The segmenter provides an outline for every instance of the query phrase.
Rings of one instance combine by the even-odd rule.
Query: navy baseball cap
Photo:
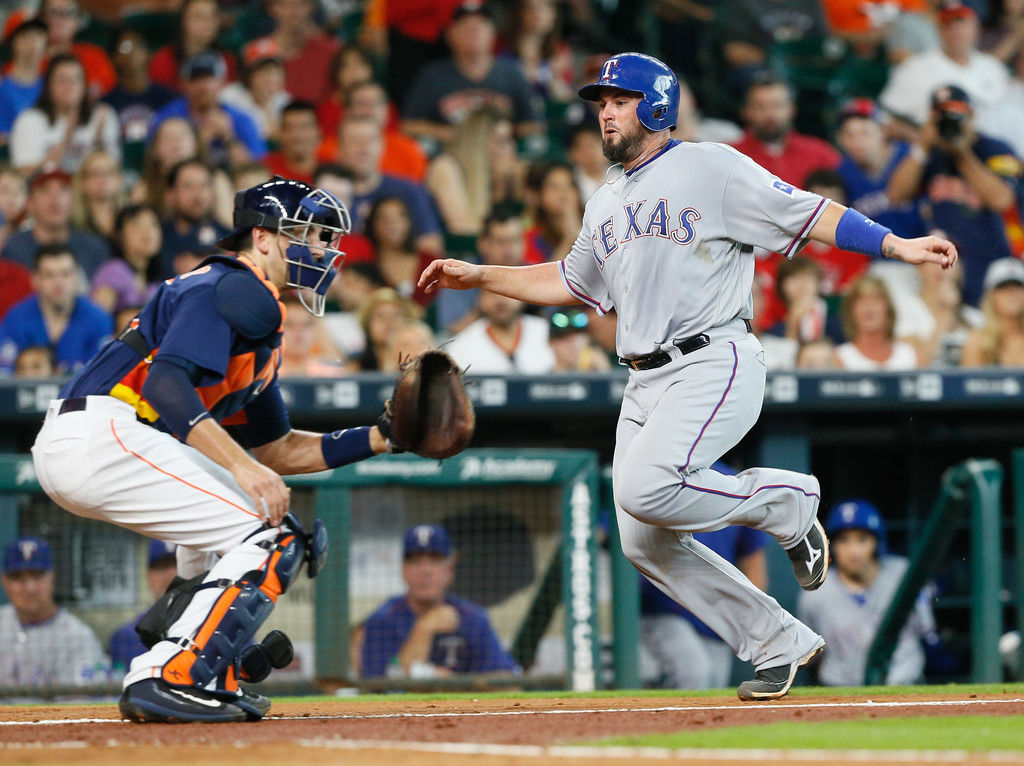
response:
[[[206,76],[222,78],[226,77],[227,73],[226,63],[222,55],[215,51],[209,50],[192,55],[183,62],[180,69],[180,80],[188,80]]]
[[[149,542],[148,553],[148,567],[152,568],[160,566],[165,566],[171,563],[176,563],[176,546],[175,544],[157,540],[153,540]]]
[[[857,499],[843,502],[835,506],[827,518],[824,526],[827,536],[833,537],[844,531],[852,529],[864,530],[874,535],[878,542],[878,550],[880,554],[885,552],[886,540],[886,532],[884,522],[880,513],[874,505],[866,500]]]
[[[971,100],[969,95],[962,87],[952,84],[947,84],[936,89],[931,96],[931,104],[933,109],[941,109],[949,111],[954,111],[969,112],[971,109]]]
[[[422,553],[429,553],[448,557],[452,552],[452,546],[450,538],[445,528],[439,525],[419,525],[410,528],[405,533],[403,539],[403,558]]]
[[[23,537],[7,545],[4,550],[3,565],[3,573],[8,574],[25,571],[36,571],[47,572],[53,569],[51,549],[45,540],[34,537]]]

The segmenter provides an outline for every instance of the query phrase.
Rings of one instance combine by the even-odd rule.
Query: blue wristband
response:
[[[848,208],[840,219],[836,231],[836,245],[840,249],[869,255],[882,258],[882,242],[887,234],[892,233],[890,229],[871,220],[852,208]]]
[[[325,462],[329,468],[333,468],[359,461],[371,457],[376,454],[370,446],[370,426],[345,429],[323,434],[321,441],[322,451]]]

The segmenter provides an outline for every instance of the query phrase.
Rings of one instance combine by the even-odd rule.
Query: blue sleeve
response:
[[[368,619],[365,625],[361,662],[361,678],[384,677],[386,673],[388,664],[392,657],[396,656],[401,648],[404,637],[398,637],[395,624],[382,615],[377,614]]]
[[[290,421],[276,376],[272,383],[263,390],[257,398],[244,407],[247,423],[238,427],[241,443],[250,449],[268,444],[285,435],[291,430]]]
[[[475,673],[506,671],[512,672],[520,669],[514,660],[505,652],[484,611],[478,607],[468,608],[460,605],[459,610],[462,614],[464,633],[466,638],[469,656],[468,672]]]
[[[158,414],[160,418],[180,440],[184,442],[192,428],[202,420],[211,417],[195,388],[195,380],[197,373],[195,367],[162,353],[152,363],[141,391],[143,396]]]
[[[420,235],[441,233],[441,224],[431,199],[424,188],[418,185],[410,183],[409,192],[405,196],[410,208],[414,230]]]
[[[174,314],[160,342],[156,357],[165,354],[180,358],[221,377],[226,374],[232,345],[232,332],[229,325],[216,309],[212,284],[199,284],[181,294],[181,299],[174,308]]]
[[[0,371],[6,374],[12,373],[20,347],[14,332],[18,326],[10,311],[0,324]]]
[[[263,159],[267,152],[266,144],[256,124],[248,115],[235,111],[230,111],[231,116],[236,136],[246,147],[254,160],[259,161]]]

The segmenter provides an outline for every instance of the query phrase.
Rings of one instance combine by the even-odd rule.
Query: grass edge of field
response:
[[[632,735],[576,742],[577,746],[611,748],[652,748],[665,750],[712,749],[887,751],[909,751],[1024,752],[1024,733],[1017,715],[981,715],[965,716],[920,716],[885,718],[860,717],[848,720],[810,721],[784,721],[640,735]]]
[[[735,700],[735,689],[686,690],[664,689],[609,689],[590,692],[577,692],[561,690],[539,691],[514,691],[510,690],[422,693],[356,694],[323,694],[296,696],[277,696],[272,688],[262,689],[257,685],[256,690],[268,694],[274,703],[331,702],[361,703],[368,702],[384,702],[403,703],[410,702],[543,699],[613,699],[618,698],[667,700],[706,699],[720,697]],[[860,697],[869,699],[876,696],[962,696],[998,694],[1018,694],[1024,697],[1024,682],[1007,682],[1003,683],[918,685],[912,686],[826,687],[820,686],[795,687],[786,699],[792,702],[809,701],[825,697]],[[76,706],[109,705],[109,700],[97,701],[76,701],[15,703],[5,706],[18,707],[49,705],[72,705]],[[771,703],[750,703],[762,705]]]

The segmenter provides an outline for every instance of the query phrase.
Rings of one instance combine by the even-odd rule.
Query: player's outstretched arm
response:
[[[282,475],[290,475],[322,471],[335,466],[358,461],[386,451],[386,443],[377,426],[345,429],[327,435],[293,429],[276,440],[252,449],[252,453],[259,462]]]
[[[837,246],[841,249],[873,256],[891,258],[912,264],[935,263],[946,269],[952,267],[959,257],[956,248],[950,241],[934,236],[905,239],[894,234],[887,228],[867,218],[857,211],[831,201],[809,232],[809,237],[825,244]]]
[[[479,288],[525,302],[540,305],[564,306],[580,302],[567,291],[561,279],[557,261],[529,266],[518,266],[514,267],[477,265],[453,259],[443,259],[431,262],[419,277],[418,285],[429,294],[441,289],[466,289]]]

